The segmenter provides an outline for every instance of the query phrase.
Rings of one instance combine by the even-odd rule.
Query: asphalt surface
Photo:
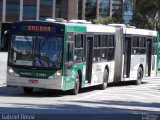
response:
[[[35,89],[32,94],[28,94],[24,93],[22,87],[14,88],[9,88],[4,85],[1,85],[0,90],[0,112],[1,116],[0,119],[4,119],[9,115],[17,115],[17,119],[24,119],[28,114],[30,118],[39,119],[58,119],[56,120],[63,119],[70,119],[68,120],[77,119],[85,119],[89,120],[90,119],[95,120],[100,119],[119,120],[123,119],[124,120],[160,120],[160,73],[158,73],[158,76],[153,78],[144,78],[142,84],[137,86],[132,82],[124,82],[116,84],[110,84],[106,90],[100,90],[96,87],[86,88],[81,90],[79,94],[75,96],[71,95],[69,91],[64,92],[60,91],[51,90]],[[9,116],[12,117],[14,116]]]

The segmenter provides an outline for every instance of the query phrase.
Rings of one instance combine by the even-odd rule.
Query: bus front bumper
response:
[[[56,78],[52,79],[42,79],[30,78],[26,78],[17,76],[9,75],[8,73],[7,77],[7,81],[6,82],[7,86],[20,87],[26,87],[37,88],[48,89],[63,90],[63,77]]]

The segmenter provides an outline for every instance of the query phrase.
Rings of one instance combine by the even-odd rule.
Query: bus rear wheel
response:
[[[77,95],[79,93],[80,83],[79,74],[77,72],[76,77],[76,79],[74,87],[75,88],[71,90],[71,94],[73,95]]]
[[[107,88],[108,83],[108,79],[109,73],[108,75],[108,70],[105,69],[104,72],[103,79],[103,83],[99,86],[101,90],[103,90]]]
[[[27,87],[23,87],[24,92],[27,93],[32,93],[33,92],[33,88]]]
[[[141,67],[139,67],[137,73],[137,80],[135,82],[136,85],[140,85],[142,81],[143,76],[143,72]]]

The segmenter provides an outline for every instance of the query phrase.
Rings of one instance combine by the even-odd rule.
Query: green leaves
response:
[[[119,23],[121,22],[116,19],[117,18],[111,17],[107,17],[103,18],[98,18],[93,20],[93,24],[105,24],[106,25],[112,23]]]
[[[160,17],[154,17],[160,13],[160,0],[136,0],[136,7],[135,12],[133,16],[133,20],[129,23],[133,25],[134,25],[139,28],[152,29],[152,30],[156,29],[159,30],[160,28]]]

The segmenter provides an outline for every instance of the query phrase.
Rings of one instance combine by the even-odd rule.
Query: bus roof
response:
[[[124,28],[124,32],[123,30],[124,34],[140,35],[151,36],[157,36],[157,31],[150,30],[144,29],[130,28]]]
[[[121,26],[118,27],[113,25],[113,27],[111,24],[107,25],[97,24],[89,24],[77,23],[63,22],[47,21],[40,21],[30,20],[26,20],[28,21],[14,22],[15,23],[23,23],[38,22],[46,23],[50,24],[54,23],[52,24],[60,24],[65,26],[66,27],[66,31],[73,32],[73,31],[86,32],[98,32],[96,33],[100,32],[115,33],[116,29],[117,28],[121,28],[119,27],[123,28],[123,33],[125,34],[140,35],[155,36],[157,36],[157,31],[150,30],[144,29],[140,29],[131,27]]]
[[[116,30],[116,28],[111,26],[104,25],[98,24],[86,24],[87,28],[87,32],[103,32],[101,33],[105,32],[110,33],[114,33]]]

